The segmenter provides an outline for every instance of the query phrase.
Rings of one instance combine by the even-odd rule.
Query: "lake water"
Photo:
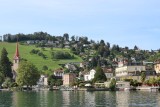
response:
[[[0,95],[0,107],[160,107],[160,94],[159,92],[135,91],[130,91],[132,92],[126,91],[119,91],[115,92],[103,91],[96,91],[92,92],[82,91],[42,91],[36,92],[32,91],[28,92],[2,92],[1,90]]]

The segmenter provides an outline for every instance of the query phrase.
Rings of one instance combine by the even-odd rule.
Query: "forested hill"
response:
[[[45,32],[36,32],[32,34],[21,34],[23,33],[13,35],[11,34],[7,34],[3,35],[3,40],[6,42],[16,42],[18,37],[18,41],[22,44],[20,49],[21,51],[22,57],[27,59],[28,60],[34,60],[37,65],[41,66],[42,65],[38,63],[45,63],[49,65],[51,67],[53,62],[51,58],[49,50],[53,49],[57,49],[53,51],[62,50],[71,53],[71,56],[74,55],[77,57],[74,59],[69,60],[69,61],[84,62],[90,62],[88,66],[88,69],[95,67],[99,64],[99,65],[104,66],[113,67],[114,63],[120,59],[125,59],[129,63],[131,63],[136,62],[141,63],[145,61],[147,62],[150,61],[154,62],[155,60],[160,59],[160,50],[142,50],[137,46],[135,45],[133,49],[130,49],[128,46],[122,47],[119,46],[118,43],[111,46],[109,42],[108,41],[100,40],[101,41],[88,40],[88,37],[84,36],[83,37],[79,36],[73,36],[69,37],[69,34],[66,33],[62,36],[54,36],[49,34]],[[36,62],[36,60],[40,60],[41,57],[37,56],[36,54],[32,55],[29,54],[30,51],[35,48],[45,48],[45,51],[41,52],[43,53],[47,56],[47,60],[39,61]],[[8,51],[12,51],[11,55],[10,53],[10,58],[13,57],[14,51],[15,48],[9,48],[11,46],[8,46]],[[59,62],[58,61],[53,64],[57,69],[59,63],[66,62],[68,61],[64,60],[64,59]],[[0,46],[1,48],[11,44],[12,47],[16,44],[12,43],[10,44],[8,43],[1,43],[4,44]],[[23,48],[26,49],[26,54],[24,50],[24,56],[23,53]],[[46,57],[42,54],[41,53],[42,57]],[[52,55],[56,55],[54,52]],[[64,54],[60,54],[64,57]],[[32,56],[36,56],[33,59]],[[83,61],[81,59],[82,57]]]

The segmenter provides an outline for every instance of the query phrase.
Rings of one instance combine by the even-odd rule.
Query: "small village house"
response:
[[[63,85],[66,86],[72,86],[75,81],[76,77],[77,76],[73,73],[66,73],[68,74],[64,74],[63,77]]]
[[[92,70],[91,70],[84,75],[84,81],[89,81],[95,78],[94,77],[94,76],[96,72],[93,68]]]
[[[113,78],[114,75],[113,70],[112,68],[102,68],[104,73],[105,73],[105,75],[108,81],[109,80],[112,78]]]
[[[54,75],[57,77],[62,78],[64,74],[64,70],[61,68],[58,69],[54,71]]]
[[[154,69],[158,75],[159,73],[160,75],[160,59],[158,60],[156,60],[154,65]]]

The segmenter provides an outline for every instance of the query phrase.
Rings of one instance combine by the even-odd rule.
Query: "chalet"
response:
[[[56,70],[55,69],[54,74],[57,78],[58,77],[62,78],[64,74],[64,70],[61,68],[60,68]]]

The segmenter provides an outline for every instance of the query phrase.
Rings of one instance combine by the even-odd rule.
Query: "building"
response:
[[[94,76],[96,72],[93,68],[92,70],[91,70],[84,75],[84,81],[89,81],[95,78],[94,77]]]
[[[57,78],[58,77],[62,78],[64,74],[64,70],[61,68],[60,68],[56,70],[55,69],[54,74]]]
[[[160,74],[160,58],[159,60],[155,61],[154,67],[154,71],[155,70],[157,74]]]
[[[142,71],[146,71],[146,69],[144,65],[127,65],[125,66],[117,67],[115,70],[116,77],[129,76],[137,75],[138,74]]]
[[[68,74],[64,74],[63,77],[63,85],[66,86],[72,86],[74,84],[76,77],[77,76],[73,73],[66,73]]]
[[[16,50],[13,60],[12,73],[13,71],[13,79],[15,79],[16,78],[17,70],[19,66],[20,60],[20,56],[19,52],[18,41],[16,45]]]
[[[71,71],[74,71],[78,69],[76,67],[75,64],[68,63],[64,65],[66,66],[65,67]]]
[[[41,75],[39,81],[37,83],[40,87],[47,86],[48,86],[48,77],[44,75]]]
[[[105,75],[108,81],[109,80],[112,78],[113,78],[114,75],[113,70],[112,68],[102,68],[104,73],[105,73]]]

